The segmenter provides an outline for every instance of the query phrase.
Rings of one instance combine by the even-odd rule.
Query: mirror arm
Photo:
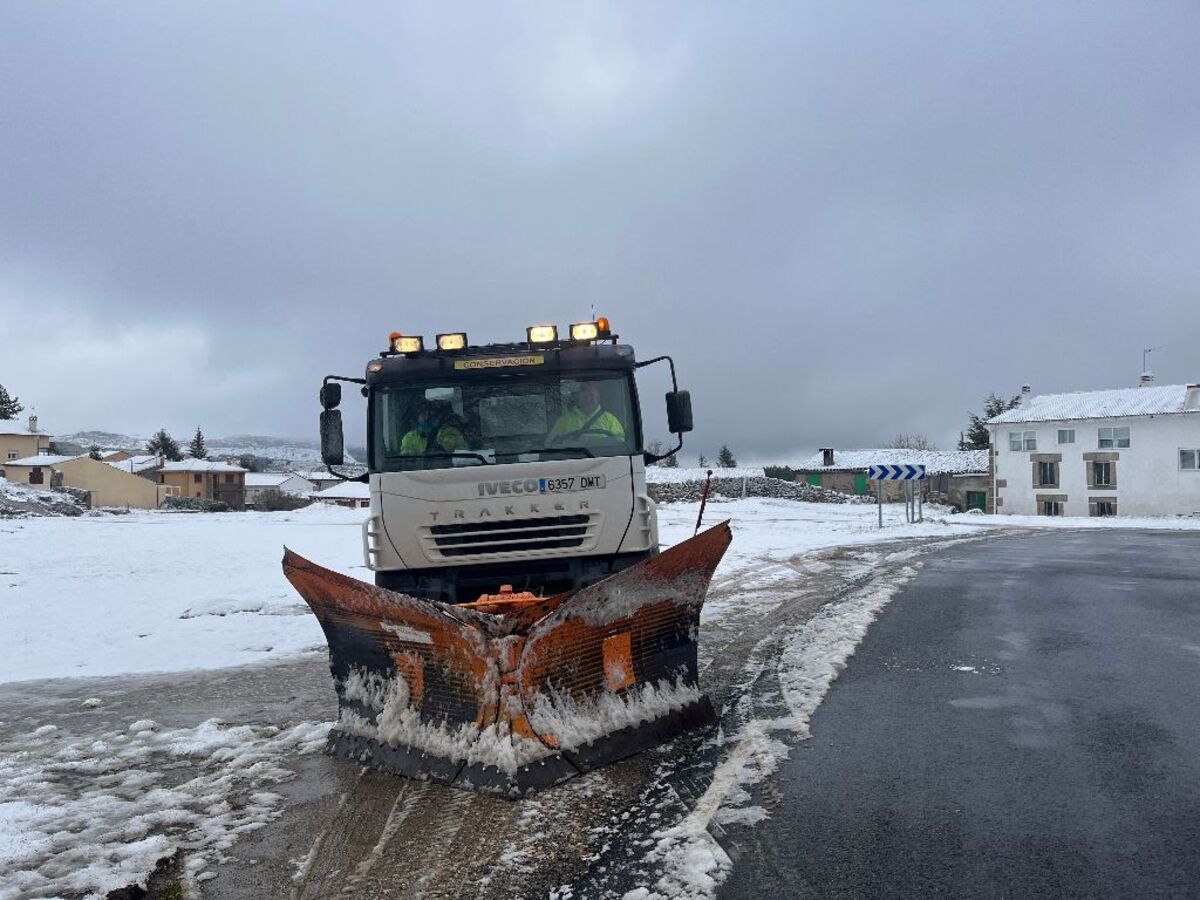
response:
[[[668,355],[664,355],[647,360],[634,363],[634,368],[638,369],[652,365],[665,360],[668,362],[670,368],[673,391],[678,391],[678,387],[673,359]]]
[[[650,464],[667,458],[673,455],[683,448],[683,433],[677,433],[678,444],[673,448],[666,452],[661,454],[655,454],[648,451],[643,451],[643,456],[645,464]]]
[[[678,386],[673,358],[667,354],[635,363],[633,368],[638,369],[652,365],[665,360],[669,364],[673,391],[678,391]],[[677,436],[678,442],[676,446],[663,454],[655,454],[648,451],[643,451],[644,464],[649,464],[670,457],[683,448],[683,435],[681,431]]]
[[[329,464],[325,464],[326,470],[332,475],[342,481],[353,482],[369,483],[369,473],[365,472],[357,476],[348,476],[336,471]],[[347,376],[327,375],[322,379],[322,386],[332,382],[340,382],[357,384],[365,386],[367,383],[365,378],[360,378]]]

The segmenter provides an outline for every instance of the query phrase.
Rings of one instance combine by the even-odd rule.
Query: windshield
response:
[[[380,387],[373,392],[373,468],[378,471],[399,471],[558,459],[633,455],[640,452],[640,438],[630,373],[498,375],[494,378],[410,383]]]

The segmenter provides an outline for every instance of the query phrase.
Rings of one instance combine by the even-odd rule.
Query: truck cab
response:
[[[330,467],[341,465],[341,427],[336,380],[361,383],[366,397],[370,514],[363,526],[364,554],[379,587],[450,604],[468,602],[506,586],[548,595],[590,584],[658,553],[656,509],[646,490],[645,466],[660,457],[645,452],[636,369],[668,358],[638,362],[631,346],[619,343],[605,319],[571,326],[569,339],[560,340],[555,326],[529,327],[526,342],[471,346],[462,332],[438,335],[436,348],[426,349],[423,338],[392,333],[388,350],[368,364],[364,380],[329,376],[322,391],[322,453]],[[690,397],[674,385],[674,367],[671,363],[673,389],[667,396],[669,427],[680,436],[691,429]]]

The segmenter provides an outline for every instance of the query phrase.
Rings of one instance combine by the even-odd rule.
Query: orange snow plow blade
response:
[[[714,720],[712,705],[698,687],[697,644],[700,611],[713,574],[732,538],[725,522],[651,558],[584,588],[551,597],[500,593],[458,606],[389,591],[325,569],[285,550],[283,572],[316,614],[326,635],[339,705],[339,720],[330,737],[329,751],[396,774],[515,796],[615,761]]]

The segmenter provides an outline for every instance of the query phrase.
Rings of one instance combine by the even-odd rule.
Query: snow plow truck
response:
[[[698,685],[697,642],[700,612],[712,576],[732,537],[725,523],[660,552],[655,506],[646,490],[645,466],[678,451],[692,426],[691,395],[678,389],[670,356],[640,361],[601,318],[573,325],[561,340],[556,326],[531,326],[524,342],[472,346],[463,332],[439,334],[428,349],[422,337],[392,332],[386,350],[367,364],[365,378],[326,376],[320,391],[322,458],[334,475],[344,465],[341,384],[357,384],[366,399],[368,471],[357,478],[369,485],[370,509],[361,534],[374,585],[336,573],[285,550],[284,573],[315,613],[325,633],[339,708],[328,751],[395,774],[515,797],[617,760],[715,720],[714,709]],[[664,455],[644,450],[636,371],[666,362],[673,387],[665,396],[668,427],[678,444]]]

